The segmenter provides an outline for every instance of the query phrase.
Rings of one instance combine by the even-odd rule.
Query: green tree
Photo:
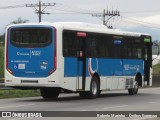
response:
[[[0,76],[3,77],[4,77],[4,46],[0,46]]]
[[[5,34],[1,35],[0,36],[0,46],[4,45]]]
[[[11,24],[16,24],[25,23],[29,21],[29,20],[24,19],[26,20],[22,20],[22,18],[20,16],[18,19],[11,22]]]

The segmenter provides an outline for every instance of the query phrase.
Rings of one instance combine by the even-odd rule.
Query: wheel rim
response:
[[[92,93],[95,95],[97,92],[97,84],[94,80],[92,83]]]
[[[138,83],[137,80],[134,86],[135,91],[137,91],[138,87]]]

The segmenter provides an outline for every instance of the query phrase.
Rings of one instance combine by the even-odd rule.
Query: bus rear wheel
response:
[[[88,97],[91,99],[94,99],[98,97],[99,95],[99,93],[100,89],[99,91],[100,88],[98,80],[98,78],[94,76],[91,81],[90,90],[88,93]]]
[[[58,88],[41,88],[40,91],[41,92],[41,96],[45,99],[57,99],[59,95],[60,91],[60,89]]]
[[[85,91],[81,91],[80,93],[79,91],[80,98],[87,98],[88,97],[88,93]]]
[[[94,99],[98,97],[100,93],[99,87],[100,89],[99,84],[97,77],[93,77],[91,81],[90,88],[90,90],[88,91],[80,91],[79,94],[81,98],[87,98]]]

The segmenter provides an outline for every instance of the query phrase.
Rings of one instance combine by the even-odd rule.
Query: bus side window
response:
[[[98,49],[99,53],[98,56],[102,58],[108,57],[109,55],[108,46],[107,41],[103,35],[102,38],[101,36],[99,41],[98,39]]]
[[[97,40],[93,39],[87,39],[87,43],[86,48],[87,46],[86,51],[86,56],[89,57],[96,57],[98,53],[97,48]]]
[[[135,48],[133,48],[133,58],[137,58],[138,54],[137,49]]]
[[[141,59],[142,57],[142,49],[140,48],[138,48],[138,58]]]
[[[132,49],[130,48],[128,48],[128,57],[131,58],[132,56]]]
[[[122,49],[123,53],[122,51],[122,56],[123,58],[127,58],[127,47],[125,45]]]
[[[144,57],[147,62],[148,57],[147,53],[147,49],[145,47],[145,52]]]
[[[76,57],[77,55],[77,43],[76,36],[75,32],[69,31],[64,31],[63,36],[63,56],[68,57]]]

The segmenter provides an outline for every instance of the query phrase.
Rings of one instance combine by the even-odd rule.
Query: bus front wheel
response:
[[[138,86],[139,86],[137,81],[135,81],[134,86],[134,88],[128,89],[129,96],[130,95],[134,95],[138,93]]]
[[[60,91],[60,89],[58,88],[41,88],[40,91],[41,92],[41,96],[45,99],[57,99],[59,95]]]

